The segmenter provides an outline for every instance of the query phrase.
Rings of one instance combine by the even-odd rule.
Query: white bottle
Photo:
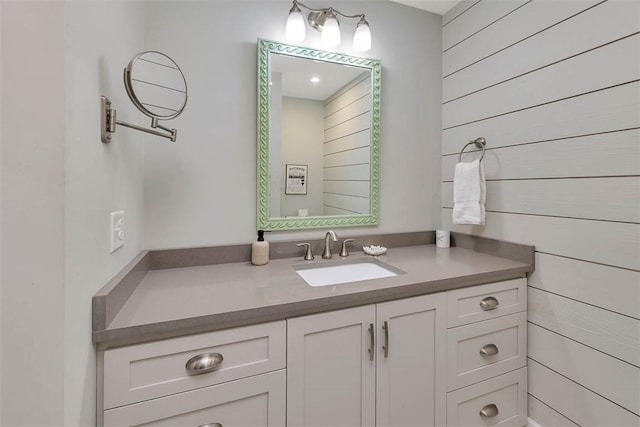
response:
[[[268,241],[264,241],[264,230],[258,230],[258,237],[257,241],[252,244],[251,262],[255,265],[266,265],[269,261],[269,245]]]

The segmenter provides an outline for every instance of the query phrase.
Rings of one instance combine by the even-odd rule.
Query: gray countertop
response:
[[[322,287],[310,287],[292,268],[299,264],[349,261],[359,257],[367,257],[361,252],[356,252],[344,260],[337,256],[329,261],[322,260],[306,261],[299,258],[276,259],[263,266],[254,266],[248,262],[243,262],[148,271],[142,280],[107,327],[93,332],[93,340],[104,348],[268,321],[431,293],[524,276],[533,270],[533,264],[513,260],[458,247],[439,249],[432,245],[390,248],[388,253],[377,258],[406,272],[398,276]]]

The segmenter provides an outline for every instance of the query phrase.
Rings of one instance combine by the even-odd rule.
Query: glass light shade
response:
[[[288,17],[285,30],[285,37],[287,41],[294,42],[302,42],[305,38],[305,26],[303,14],[297,6],[294,6],[291,10]]]
[[[329,47],[334,47],[340,45],[341,41],[340,30],[338,21],[335,16],[335,14],[327,16],[324,24],[321,37],[323,45]]]
[[[367,51],[371,49],[371,34],[369,26],[364,17],[358,24],[356,30],[354,34],[353,43],[353,47],[354,51],[362,52]]]

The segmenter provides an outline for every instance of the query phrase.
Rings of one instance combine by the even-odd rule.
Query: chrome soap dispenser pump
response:
[[[257,241],[253,242],[252,246],[251,261],[253,265],[266,265],[269,261],[269,242],[264,240],[264,230],[258,230],[258,236]]]

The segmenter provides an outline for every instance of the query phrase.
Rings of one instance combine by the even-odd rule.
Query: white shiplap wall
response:
[[[586,1],[499,0],[463,1],[443,17],[443,162],[442,213],[444,226],[457,231],[536,245],[536,270],[529,279],[529,417],[542,426],[640,426],[640,2],[633,0]],[[484,163],[487,180],[487,226],[452,226],[453,168],[460,148],[469,140],[484,135],[488,142]],[[470,160],[478,154],[467,154],[463,159]]]
[[[338,91],[325,101],[324,162],[324,176],[323,211],[325,215],[365,214],[370,213],[370,163],[371,155],[370,148],[371,126],[371,79],[369,73],[364,73]]]

